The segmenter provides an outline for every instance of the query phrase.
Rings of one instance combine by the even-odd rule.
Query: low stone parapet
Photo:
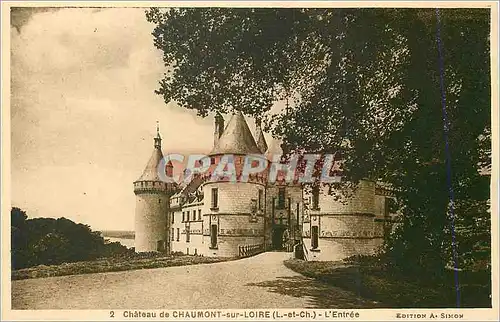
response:
[[[264,252],[264,245],[262,244],[258,244],[256,245],[247,245],[239,246],[238,249],[238,257],[242,258],[247,257],[248,257]]]

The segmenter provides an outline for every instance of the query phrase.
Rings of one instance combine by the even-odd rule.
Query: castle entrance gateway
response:
[[[288,198],[288,203],[286,197],[285,188],[281,187],[278,191],[278,197],[273,199],[273,203],[271,219],[271,249],[278,251],[292,251],[293,239],[292,241],[291,228],[291,198]]]
[[[271,240],[272,250],[287,250],[286,246],[289,241],[289,233],[287,229],[287,225],[283,225],[277,224],[278,225],[273,225],[272,232],[272,236]]]

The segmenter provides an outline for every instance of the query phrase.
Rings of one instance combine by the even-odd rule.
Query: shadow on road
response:
[[[353,293],[340,288],[331,286],[313,279],[302,276],[294,276],[292,277],[279,277],[274,280],[255,283],[249,283],[245,286],[255,286],[268,288],[270,292],[296,297],[309,297],[309,306],[306,308],[319,308],[323,309],[330,308],[372,308],[383,307],[378,303],[358,297]]]

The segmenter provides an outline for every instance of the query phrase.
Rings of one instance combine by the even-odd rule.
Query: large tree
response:
[[[489,21],[489,9],[367,9],[185,8],[165,9],[151,8],[146,13],[147,19],[155,24],[153,34],[155,46],[163,51],[166,71],[157,91],[167,102],[174,101],[186,108],[196,110],[200,116],[237,109],[249,115],[264,118],[268,129],[284,142],[284,152],[342,152],[343,174],[347,182],[356,182],[364,178],[383,181],[393,186],[402,214],[402,224],[386,247],[392,263],[406,270],[423,269],[429,272],[442,272],[446,264],[463,265],[477,250],[489,246],[489,178],[488,173],[491,162]],[[277,101],[286,101],[286,106],[279,114],[270,114],[271,108]]]

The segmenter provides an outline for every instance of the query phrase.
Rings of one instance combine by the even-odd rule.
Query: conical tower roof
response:
[[[259,148],[262,154],[263,154],[267,151],[268,147],[268,146],[265,139],[264,134],[262,130],[260,122],[261,122],[260,119],[257,119],[256,122],[256,131],[255,135],[257,147]]]
[[[224,154],[259,154],[261,153],[249,128],[242,113],[238,110],[231,118],[225,129],[214,148],[209,155]]]
[[[161,181],[158,171],[158,166],[163,158],[163,155],[161,149],[155,148],[142,174],[138,180],[136,181]]]
[[[141,176],[137,181],[161,181],[160,176],[158,172],[158,166],[163,158],[163,154],[161,148],[161,137],[159,131],[159,127],[157,127],[157,135],[154,139],[154,149],[152,154]]]

